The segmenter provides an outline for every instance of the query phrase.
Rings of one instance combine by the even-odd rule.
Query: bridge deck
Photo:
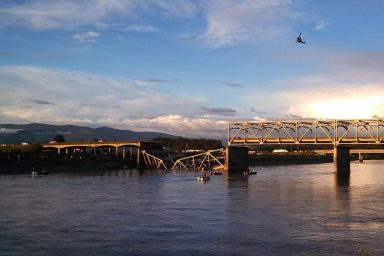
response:
[[[39,144],[44,148],[61,148],[82,147],[87,147],[91,148],[98,147],[116,147],[114,148],[123,147],[135,147],[143,149],[151,148],[156,149],[162,149],[162,143],[154,142],[131,141],[104,141],[102,142],[75,142],[47,143]]]
[[[328,138],[319,138],[313,137],[315,138],[290,139],[292,138],[269,138],[265,139],[257,138],[235,138],[231,140],[231,144],[246,144],[250,143],[255,144],[334,144],[335,140]],[[353,138],[344,138],[337,143],[342,144],[376,144],[381,143],[368,137],[363,137],[357,138],[351,137]]]

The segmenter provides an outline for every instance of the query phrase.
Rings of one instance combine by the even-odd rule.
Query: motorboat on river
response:
[[[248,169],[242,173],[245,175],[256,175],[257,173],[257,171]]]
[[[32,171],[32,176],[45,176],[49,174],[49,172],[44,169],[45,170],[40,170]]]
[[[197,180],[202,181],[208,181],[210,179],[208,175],[206,174],[202,175],[201,175],[197,177]]]

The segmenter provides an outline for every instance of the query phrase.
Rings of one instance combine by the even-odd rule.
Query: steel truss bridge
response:
[[[184,170],[191,169],[196,169],[200,170],[211,169],[225,169],[224,162],[225,153],[224,149],[217,149],[215,150],[209,150],[205,152],[196,154],[182,158],[179,159],[173,164],[172,169],[186,169]]]
[[[289,145],[296,144],[326,144],[338,146],[341,145],[376,145],[384,144],[384,119],[372,119],[342,120],[326,120],[274,121],[259,121],[230,123],[228,127],[228,146],[245,146],[268,145],[274,145],[285,144]]]
[[[101,141],[99,142],[63,142],[47,143],[39,144],[44,148],[52,148],[56,149],[58,154],[64,154],[75,153],[79,149],[89,148],[93,149],[93,154],[97,155],[97,148],[106,149],[114,148],[114,154],[117,156],[121,153],[124,161],[127,153],[129,159],[132,160],[135,158],[137,162],[137,166],[142,167],[156,169],[190,169],[188,168],[197,169],[209,169],[213,168],[220,169],[224,169],[224,156],[225,154],[223,149],[211,150],[185,157],[176,156],[172,157],[160,157],[155,154],[164,149],[161,143],[136,141]],[[110,154],[113,153],[110,149]]]

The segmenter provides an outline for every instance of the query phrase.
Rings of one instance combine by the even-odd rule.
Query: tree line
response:
[[[216,139],[208,139],[204,138],[194,139],[180,137],[174,138],[169,138],[157,137],[151,140],[154,142],[161,142],[165,148],[171,151],[193,150],[211,150],[221,148],[223,147],[221,141]]]

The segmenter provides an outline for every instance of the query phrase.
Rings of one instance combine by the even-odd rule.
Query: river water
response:
[[[164,172],[152,170],[141,172],[134,170],[76,173],[66,172],[57,173],[52,170],[50,175],[43,177],[32,177],[28,175],[0,175],[0,255],[194,255],[359,255],[359,250],[366,250],[372,255],[384,255],[384,161],[366,161],[362,163],[352,163],[350,177],[339,177],[334,173],[332,164],[261,166],[253,167],[259,174],[247,177],[212,176],[208,183],[195,180],[198,173],[190,171]]]

